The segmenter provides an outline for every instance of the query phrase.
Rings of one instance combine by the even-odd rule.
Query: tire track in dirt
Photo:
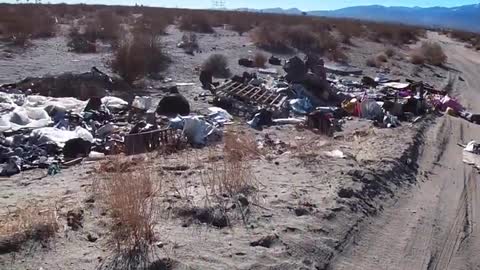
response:
[[[460,245],[470,233],[472,223],[469,218],[472,217],[471,212],[475,211],[475,207],[476,203],[472,200],[473,196],[478,193],[477,186],[474,175],[475,172],[470,173],[468,177],[466,176],[467,172],[464,168],[464,188],[461,194],[459,204],[455,218],[443,245],[439,250],[432,258],[432,260],[429,264],[428,270],[440,270],[449,269],[450,262],[457,251]]]
[[[480,126],[470,124],[461,119],[444,116],[428,132],[426,145],[419,163],[421,173],[417,177],[417,186],[407,190],[405,194],[401,195],[395,204],[386,207],[382,214],[370,220],[370,224],[363,224],[360,232],[355,239],[331,264],[330,269],[352,269],[365,270],[369,269],[442,270],[454,270],[480,269],[480,259],[478,255],[480,248],[480,237],[476,237],[477,225],[480,221],[477,215],[480,195],[478,187],[478,174],[462,163],[462,150],[456,144],[478,138]],[[465,49],[459,44],[434,35],[433,40],[442,39],[453,66],[460,71],[466,82],[466,89],[456,89],[462,101],[472,111],[480,112],[480,68],[475,59],[480,59],[479,55]],[[424,175],[426,182],[418,182]]]

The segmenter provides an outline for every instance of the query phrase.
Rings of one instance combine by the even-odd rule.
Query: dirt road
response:
[[[366,270],[376,269],[441,270],[480,269],[480,236],[478,232],[480,223],[480,191],[479,187],[480,176],[468,166],[462,163],[462,150],[456,143],[465,143],[473,139],[480,140],[480,127],[460,119],[444,116],[437,120],[433,127],[427,132],[416,186],[409,188],[393,202],[379,215],[363,226],[359,235],[355,237],[344,251],[331,264],[329,269],[357,269]],[[455,89],[463,105],[474,112],[480,112],[480,53],[467,49],[461,44],[431,32],[428,39],[440,42],[449,58],[449,66],[460,73],[468,86],[464,89]]]

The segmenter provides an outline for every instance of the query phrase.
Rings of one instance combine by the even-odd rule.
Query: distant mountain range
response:
[[[306,13],[311,16],[320,16],[340,18],[352,18],[365,20],[400,23],[433,27],[441,27],[461,29],[471,31],[480,32],[480,4],[468,5],[450,8],[440,7],[423,8],[417,7],[410,8],[408,7],[387,7],[378,5],[364,6],[358,6],[329,11],[307,11]],[[274,8],[270,9],[255,10],[249,9],[239,9],[243,11],[284,14],[299,15],[303,14],[301,10],[295,8],[289,9]]]

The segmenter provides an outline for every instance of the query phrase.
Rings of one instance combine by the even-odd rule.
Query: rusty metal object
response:
[[[156,150],[163,146],[167,146],[172,145],[178,143],[178,133],[173,129],[156,129],[158,130],[149,131],[133,134],[129,134],[125,136],[125,155],[132,155],[139,154]]]
[[[248,84],[232,81],[228,81],[220,86],[216,89],[216,95],[219,97],[227,97],[231,96],[253,105],[261,105],[279,110],[283,105],[287,99],[285,95],[272,92],[268,90]]]
[[[319,133],[331,137],[333,136],[335,129],[334,123],[332,122],[332,118],[329,117],[326,113],[318,111],[315,111],[307,115],[307,118],[306,125],[308,128],[318,130]]]

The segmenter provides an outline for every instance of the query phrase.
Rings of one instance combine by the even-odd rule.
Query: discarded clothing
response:
[[[233,120],[233,116],[231,115],[225,110],[221,108],[217,107],[211,107],[207,109],[210,111],[210,112],[207,117],[212,121],[218,123],[222,125],[230,122]]]
[[[273,124],[272,119],[273,115],[272,112],[265,109],[263,109],[256,113],[250,121],[247,121],[247,124],[251,126],[252,128],[256,129],[260,129],[264,126]]]
[[[308,97],[304,97],[304,98],[293,99],[289,101],[290,106],[293,111],[298,114],[305,115],[311,112],[314,108],[309,98]]]

